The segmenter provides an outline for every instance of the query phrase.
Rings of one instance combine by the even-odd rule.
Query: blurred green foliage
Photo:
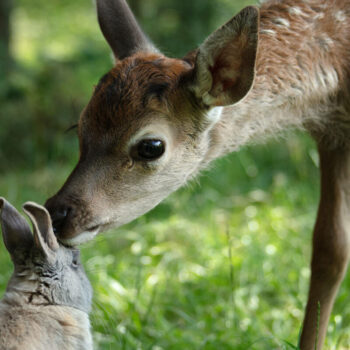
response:
[[[83,258],[95,292],[92,320],[96,349],[145,349],[149,350],[194,349],[216,350],[235,349],[292,349],[286,341],[296,345],[307,294],[311,233],[317,205],[318,191],[317,153],[311,139],[298,133],[282,140],[273,140],[266,145],[250,147],[217,162],[200,180],[177,192],[150,213],[122,228],[101,236],[83,248]],[[85,0],[16,0],[11,15],[11,69],[0,81],[0,194],[19,207],[27,199],[42,202],[59,188],[72,169],[78,157],[77,139],[73,132],[65,133],[65,129],[76,122],[97,81],[112,65],[110,52],[99,31],[92,2]],[[208,34],[250,1],[216,0],[129,0],[149,37],[167,54],[181,56],[198,45]],[[347,301],[350,282],[348,277],[340,292],[330,324],[326,349],[343,350],[350,348],[350,308]],[[0,291],[4,290],[12,269],[8,255],[3,247],[0,251]]]
[[[77,0],[73,1],[63,0],[46,1],[42,0],[17,0],[11,14],[11,25],[12,41],[10,47],[13,60],[12,69],[8,73],[6,80],[2,79],[0,86],[0,118],[1,122],[0,135],[0,173],[11,168],[41,166],[49,162],[70,161],[73,149],[77,148],[72,135],[65,135],[64,132],[70,125],[75,124],[81,111],[88,100],[94,85],[102,75],[112,67],[112,61],[109,49],[99,30],[93,4],[89,1]],[[247,1],[238,1],[231,3],[226,0],[199,0],[193,1],[157,0],[135,1],[131,3],[135,9],[142,25],[149,36],[163,51],[171,55],[180,56],[193,49],[216,27],[229,18]]]

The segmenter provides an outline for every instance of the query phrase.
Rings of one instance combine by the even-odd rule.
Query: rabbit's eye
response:
[[[80,262],[80,252],[79,250],[75,250],[74,252],[73,250],[72,264],[71,264],[73,268],[77,268],[79,266]]]

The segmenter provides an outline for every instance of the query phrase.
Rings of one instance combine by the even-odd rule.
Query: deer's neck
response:
[[[225,107],[221,118],[212,131],[212,152],[207,156],[213,158],[235,150],[248,143],[288,128],[306,128],[311,131],[323,128],[335,113],[347,115],[346,106],[342,105],[339,96],[339,91],[347,90],[344,82],[348,80],[350,53],[346,48],[350,46],[350,19],[348,15],[350,8],[350,1],[341,0],[291,1],[268,1],[261,6],[261,19],[259,45],[256,68],[256,78],[252,89],[245,99],[233,106]]]

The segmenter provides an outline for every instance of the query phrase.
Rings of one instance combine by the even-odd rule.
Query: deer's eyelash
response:
[[[74,124],[72,125],[65,130],[65,133],[71,132],[70,131],[78,128],[78,124]]]

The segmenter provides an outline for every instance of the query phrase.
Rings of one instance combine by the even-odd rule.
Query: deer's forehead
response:
[[[189,64],[182,60],[163,58],[165,57],[153,55],[146,58],[137,56],[126,59],[118,63],[112,70],[102,77],[86,110],[82,118],[84,123],[95,130],[105,131],[115,127],[119,127],[136,122],[153,110],[161,110],[167,107],[171,101],[171,95],[175,94],[180,85],[182,80],[186,74],[190,72],[192,68]]]

